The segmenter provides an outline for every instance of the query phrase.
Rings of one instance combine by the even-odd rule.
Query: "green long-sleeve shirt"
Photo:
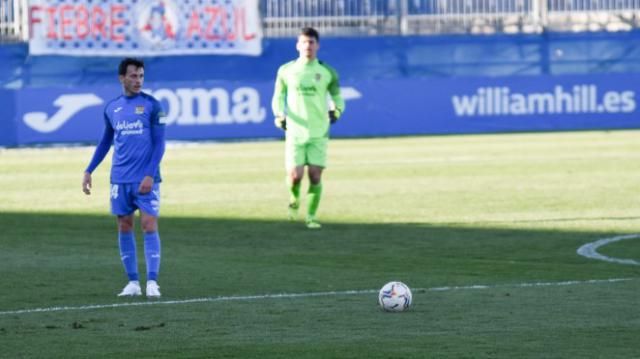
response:
[[[287,116],[287,136],[292,136],[297,139],[304,140],[312,138],[328,137],[329,120],[328,115],[328,95],[341,115],[344,110],[345,104],[340,92],[338,75],[335,69],[316,59],[309,61],[298,59],[280,66],[277,75],[272,103],[272,109],[275,116]]]

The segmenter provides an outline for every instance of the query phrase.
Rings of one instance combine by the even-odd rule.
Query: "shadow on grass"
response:
[[[639,268],[587,259],[576,254],[576,249],[582,244],[620,233],[492,228],[485,223],[481,226],[457,225],[325,223],[323,230],[311,231],[298,222],[245,220],[239,219],[161,217],[160,227],[163,255],[161,278],[164,297],[170,299],[205,297],[216,295],[246,295],[378,288],[388,280],[401,280],[413,287],[427,287],[484,284],[501,284],[545,281],[582,280],[637,276]],[[1,213],[0,218],[1,237],[0,246],[0,288],[14,288],[1,297],[0,310],[7,310],[46,305],[70,305],[76,303],[112,302],[126,279],[120,266],[114,219],[110,216],[43,213]],[[137,233],[139,266],[143,277],[145,272],[141,236]]]

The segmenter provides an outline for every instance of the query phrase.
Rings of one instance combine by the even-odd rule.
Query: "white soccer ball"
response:
[[[392,281],[384,285],[379,292],[378,302],[381,308],[386,311],[393,312],[400,312],[409,308],[412,302],[412,294],[410,288],[402,282],[396,281]]]

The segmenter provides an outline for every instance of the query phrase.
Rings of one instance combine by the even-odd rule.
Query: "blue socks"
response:
[[[119,232],[119,244],[121,260],[127,275],[130,281],[135,281],[139,280],[137,265],[136,246],[135,236],[133,232]],[[152,280],[156,281],[158,276],[161,257],[161,249],[160,240],[158,232],[153,232],[149,233],[144,233],[144,249],[147,271],[147,280]]]
[[[124,267],[126,273],[130,281],[136,281],[139,279],[138,277],[135,236],[133,232],[119,232],[119,244],[121,260]]]
[[[156,281],[159,272],[161,256],[161,249],[160,238],[158,232],[144,233],[144,248],[147,271],[147,280],[152,280]]]

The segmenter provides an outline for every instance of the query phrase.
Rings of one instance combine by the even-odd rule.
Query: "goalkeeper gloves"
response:
[[[284,131],[286,131],[286,117],[284,116],[276,116],[274,122],[274,123],[276,127],[281,129]]]
[[[337,121],[341,114],[341,112],[337,109],[333,110],[331,110],[328,112],[331,125],[332,124],[333,124]]]

